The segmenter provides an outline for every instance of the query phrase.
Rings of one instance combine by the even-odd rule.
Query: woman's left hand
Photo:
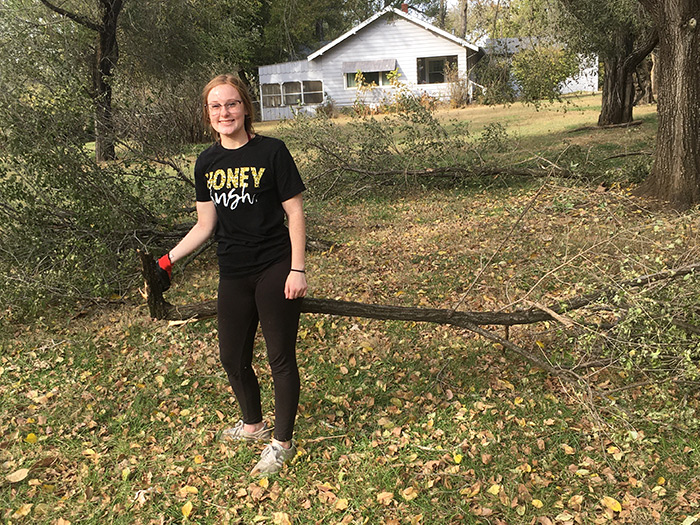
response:
[[[300,272],[290,271],[285,284],[285,290],[284,290],[286,299],[297,299],[305,296],[308,288],[306,280],[305,274]]]

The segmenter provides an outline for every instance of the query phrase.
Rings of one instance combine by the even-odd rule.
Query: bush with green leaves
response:
[[[96,163],[90,143],[86,143],[91,117],[91,106],[71,85],[57,86],[51,91],[36,85],[0,105],[0,224],[0,319],[9,320],[39,313],[48,303],[61,303],[123,295],[136,277],[134,248],[148,244],[168,218],[181,209],[180,193],[183,183],[173,184],[167,173],[144,164],[130,166],[124,163]]]
[[[517,82],[520,89],[520,96],[524,102],[537,103],[544,100],[551,102],[561,99],[561,90],[566,79],[575,76],[578,70],[578,62],[575,54],[565,49],[555,46],[539,46],[535,48],[522,50],[515,54],[512,59],[512,73]]]
[[[371,190],[375,191],[400,184],[423,184],[444,174],[446,170],[452,170],[454,174],[466,174],[482,161],[483,152],[477,153],[466,129],[466,123],[461,123],[448,132],[445,126],[436,119],[431,108],[426,106],[422,98],[407,91],[399,91],[393,104],[394,112],[377,116],[359,116],[342,125],[328,118],[299,115],[285,122],[279,129],[285,141],[298,152],[296,159],[305,174],[311,194],[321,198],[337,194],[352,195]]]
[[[606,339],[603,347],[607,357],[617,359],[625,369],[653,375],[657,378],[674,378],[678,380],[697,381],[700,377],[698,366],[700,359],[700,311],[697,300],[700,290],[695,274],[688,274],[684,278],[651,286],[641,292],[634,293],[621,291],[610,300],[620,306],[620,318]]]
[[[488,54],[479,61],[474,68],[474,74],[479,84],[483,85],[485,89],[478,98],[482,103],[490,105],[497,104],[508,104],[514,102],[516,98],[516,91],[511,72],[511,65],[507,59]]]

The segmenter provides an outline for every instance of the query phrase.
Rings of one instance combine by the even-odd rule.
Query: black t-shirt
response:
[[[232,150],[224,148],[217,142],[200,154],[195,165],[196,200],[202,202],[214,201],[218,218],[215,235],[218,245],[217,254],[219,258],[220,274],[222,278],[236,278],[252,274],[288,256],[292,252],[288,229],[284,223],[284,211],[281,203],[301,193],[305,188],[293,159],[284,143],[277,139],[257,135],[242,147]]]

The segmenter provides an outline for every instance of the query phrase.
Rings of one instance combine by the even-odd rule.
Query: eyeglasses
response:
[[[221,104],[216,103],[212,104],[207,104],[207,108],[208,107],[211,114],[217,114],[221,112],[223,108],[229,111],[233,110],[243,103],[241,100],[234,100]]]

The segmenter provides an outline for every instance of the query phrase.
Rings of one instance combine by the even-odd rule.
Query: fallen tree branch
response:
[[[511,167],[486,167],[450,166],[434,168],[429,168],[417,170],[392,169],[388,170],[370,170],[344,165],[336,169],[373,177],[382,176],[397,176],[395,175],[430,177],[481,176],[495,176],[500,175],[526,177],[541,177],[550,176],[553,169],[559,176],[569,176],[569,171],[554,166],[550,169],[521,168]]]
[[[653,152],[639,151],[637,152],[623,153],[610,156],[603,159],[601,160],[603,161],[612,160],[612,159],[629,157],[632,156],[653,156]]]
[[[370,304],[329,299],[303,298],[301,312],[379,319],[426,322],[450,325],[468,330],[502,346],[540,368],[570,383],[579,384],[583,379],[572,369],[553,366],[546,358],[529,351],[485,329],[484,325],[499,325],[508,326],[528,324],[554,319],[563,320],[562,313],[584,307],[620,286],[638,287],[665,279],[676,278],[700,269],[700,263],[681,268],[638,277],[587,295],[549,306],[537,305],[532,309],[510,312],[458,312],[452,309],[429,309]],[[217,316],[217,301],[213,300],[198,304],[181,306],[173,305],[164,300],[160,281],[157,277],[155,259],[146,252],[139,251],[146,288],[145,295],[151,316],[156,319],[172,320],[201,319]]]
[[[615,124],[611,124],[600,126],[585,126],[573,129],[568,132],[573,133],[583,131],[600,130],[620,128],[624,128],[641,125],[643,122],[642,120],[638,120],[625,123]]]
[[[398,320],[447,324],[470,329],[471,325],[484,326],[490,325],[509,326],[531,324],[555,319],[554,314],[560,316],[565,313],[582,308],[621,287],[640,287],[662,280],[681,277],[700,269],[700,262],[686,267],[643,276],[628,280],[589,294],[580,296],[545,307],[541,305],[529,309],[510,312],[456,311],[452,309],[437,309],[405,307],[306,297],[302,303],[302,312],[390,320]],[[143,274],[147,286],[146,295],[151,316],[156,319],[179,320],[194,318],[203,319],[216,316],[216,301],[212,300],[197,304],[179,306],[168,303],[163,297],[163,292],[156,274],[155,259],[148,252],[139,251]]]

